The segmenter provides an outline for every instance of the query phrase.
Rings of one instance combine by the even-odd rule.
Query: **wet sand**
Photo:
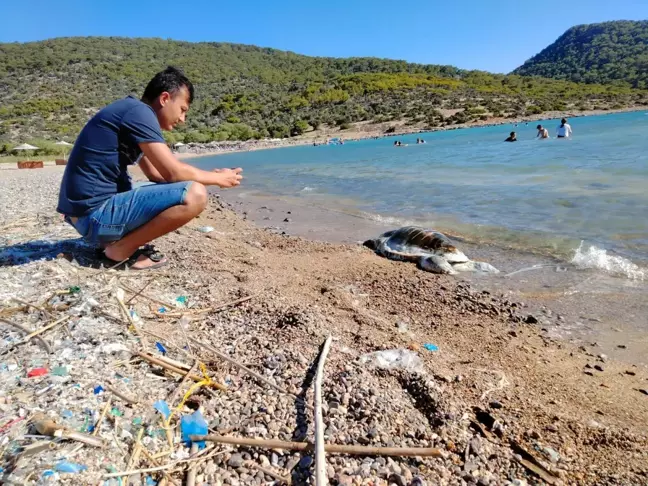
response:
[[[526,311],[536,319],[538,327],[546,329],[547,335],[581,345],[595,356],[600,354],[648,368],[648,283],[605,274],[599,270],[579,268],[568,262],[489,244],[477,244],[461,240],[460,246],[471,259],[488,261],[502,272],[496,276],[484,276],[463,273],[454,278],[469,282],[475,288],[503,295],[512,300],[524,302],[527,306]],[[311,203],[305,198],[289,198],[257,193],[243,188],[217,192],[236,212],[256,225],[277,232],[318,241],[356,244],[395,228],[393,223],[378,221]]]

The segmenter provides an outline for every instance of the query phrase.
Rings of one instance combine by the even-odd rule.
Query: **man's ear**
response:
[[[165,91],[160,94],[159,99],[160,105],[163,106],[171,99],[171,97],[170,93]]]

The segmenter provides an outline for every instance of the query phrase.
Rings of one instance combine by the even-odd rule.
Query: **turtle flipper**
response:
[[[438,256],[432,255],[433,256],[421,257],[418,263],[419,267],[423,270],[428,271],[433,273],[444,274],[456,274],[457,272],[449,262],[443,258]]]
[[[459,263],[453,265],[454,270],[461,272],[470,272],[493,273],[499,273],[499,270],[494,267],[490,264],[485,262],[471,261]]]

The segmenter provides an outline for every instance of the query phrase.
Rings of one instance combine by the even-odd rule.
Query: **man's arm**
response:
[[[167,181],[164,178],[148,159],[146,156],[142,156],[140,160],[138,165],[142,171],[149,181],[157,183],[162,183]]]
[[[239,185],[242,178],[240,173],[243,169],[227,169],[215,171],[205,171],[179,161],[173,154],[166,144],[159,142],[152,142],[150,143],[140,143],[139,145],[143,152],[145,157],[162,178],[166,182],[194,181],[206,185],[216,185],[224,188],[233,187]]]

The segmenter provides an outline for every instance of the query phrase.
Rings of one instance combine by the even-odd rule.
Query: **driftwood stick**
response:
[[[75,431],[71,431],[62,426],[57,424],[42,413],[36,413],[33,418],[34,427],[35,427],[39,434],[54,437],[60,437],[66,439],[73,440],[96,447],[103,447],[103,441],[99,438],[86,434],[80,433]]]
[[[180,369],[154,357],[141,352],[135,352],[134,354],[150,363],[154,364],[174,373],[185,376],[187,374],[187,370]],[[211,386],[223,391],[228,391],[226,386],[216,382],[213,382]],[[188,377],[194,381],[202,381],[203,377],[193,374]]]
[[[322,383],[324,366],[330,347],[332,338],[330,334],[324,343],[318,364],[315,381],[315,390],[314,403],[315,441],[316,445],[315,452],[315,480],[316,486],[326,486],[328,483],[328,478],[326,472],[325,449],[324,438],[324,428],[322,410]]]
[[[195,486],[196,475],[197,471],[196,467],[190,467],[187,473],[187,476],[185,485],[188,486]],[[196,443],[192,443],[191,447],[190,452],[192,455],[197,453],[198,451],[198,444]]]
[[[303,401],[303,398],[286,390],[283,388],[271,382],[259,374],[217,350],[212,346],[202,343],[191,337],[188,338],[195,344],[209,351],[230,364],[242,370],[259,381],[284,394],[291,395]],[[312,410],[313,408],[310,404],[304,403],[306,407]]]
[[[21,331],[28,335],[32,332],[25,327],[21,325],[5,319],[0,317],[0,322],[1,322]],[[45,351],[49,354],[52,352],[50,347],[46,341],[40,337],[37,336],[36,338]],[[26,342],[25,339],[27,338],[23,338],[20,342],[15,343],[6,350],[1,354],[4,354],[15,348],[19,344]]]
[[[412,448],[378,447],[345,445],[331,444],[325,444],[325,451],[331,453],[335,453],[366,456],[375,456],[412,457],[416,456],[427,457],[442,457],[442,451],[437,448]],[[193,441],[204,441],[254,447],[259,447],[267,449],[278,449],[298,451],[313,451],[315,446],[311,443],[299,442],[289,442],[278,440],[270,440],[251,438],[244,438],[213,435],[199,436],[201,435],[193,435],[189,437]]]

